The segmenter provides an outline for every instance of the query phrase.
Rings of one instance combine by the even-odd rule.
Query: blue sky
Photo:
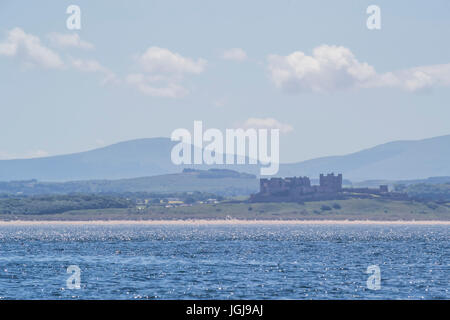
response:
[[[0,158],[30,157],[78,152],[125,140],[149,137],[169,136],[178,127],[192,130],[193,120],[202,120],[205,127],[224,129],[257,124],[282,128],[280,157],[283,162],[299,161],[321,156],[349,153],[393,140],[420,139],[450,133],[450,1],[439,1],[147,1],[42,1],[36,2],[0,0]],[[66,9],[71,3],[81,7],[81,30],[71,31],[66,28]],[[366,9],[371,3],[381,7],[381,30],[368,30]],[[343,61],[347,68],[336,67]]]

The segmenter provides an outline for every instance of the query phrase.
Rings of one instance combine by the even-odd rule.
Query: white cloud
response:
[[[217,108],[221,108],[225,106],[227,102],[225,98],[220,98],[218,99],[217,99],[212,102],[213,106]]]
[[[141,92],[147,95],[151,96],[162,97],[177,98],[182,97],[188,94],[189,92],[188,90],[174,82],[168,81],[163,82],[163,84],[160,83],[161,78],[155,77],[150,76],[139,73],[135,74],[129,74],[126,78],[126,83],[133,85]]]
[[[36,65],[47,68],[62,68],[64,64],[59,55],[43,45],[41,43],[40,39],[33,35],[25,33],[21,28],[14,28],[8,32],[8,35],[6,41],[0,43],[0,55],[3,55],[11,57],[19,57],[25,65]]]
[[[450,86],[450,64],[418,67],[397,71],[378,74],[374,67],[364,62],[359,62],[347,47],[322,45],[313,50],[313,54],[309,56],[300,51],[296,51],[286,56],[272,55],[268,56],[268,68],[272,80],[277,87],[287,92],[296,93],[305,91],[320,92],[329,92],[343,89],[362,88],[385,87],[400,88],[411,91],[419,90],[435,86]]]
[[[81,59],[77,59],[71,58],[71,66],[80,71],[85,72],[99,73],[103,75],[102,84],[111,83],[115,83],[120,82],[118,78],[112,71],[105,67],[101,65],[98,61],[94,60]]]
[[[349,49],[342,47],[324,45],[313,49],[313,56],[307,56],[302,52],[298,51],[286,56],[270,55],[268,59],[269,61],[269,69],[272,79],[277,87],[281,88],[289,92],[306,91],[322,92],[323,91],[331,91],[344,88],[352,87],[363,81],[375,75],[375,70],[366,63],[359,63]]]
[[[0,42],[0,55],[20,58],[22,62],[25,66],[33,65],[37,65],[48,68],[55,68],[67,70],[69,66],[81,72],[100,73],[103,77],[101,84],[112,83],[116,83],[120,82],[116,74],[107,68],[101,65],[98,61],[90,59],[82,59],[67,57],[65,62],[60,58],[58,54],[42,44],[39,38],[33,35],[25,33],[21,28],[14,28],[8,32],[8,36],[5,42]],[[68,46],[84,48],[92,48],[92,45],[81,40],[77,34],[66,34],[49,33],[49,40],[62,46]]]
[[[50,42],[53,46],[64,48],[62,47],[73,47],[83,49],[93,49],[94,45],[88,42],[81,40],[81,39],[78,34],[74,33],[68,34],[64,34],[53,32],[48,35]]]
[[[170,50],[164,48],[154,47],[149,47],[142,55],[138,55],[137,60],[146,72],[160,74],[180,74],[189,73],[198,74],[204,71],[206,64],[206,60],[202,59],[195,61],[189,58],[182,57],[180,54],[171,52]]]
[[[242,61],[246,60],[247,59],[247,55],[245,51],[243,49],[239,48],[234,48],[227,50],[222,54],[222,58],[227,60]]]
[[[241,127],[245,129],[251,129],[249,128],[260,129],[279,129],[281,133],[289,133],[289,132],[293,131],[293,127],[290,125],[285,123],[281,123],[281,122],[273,118],[249,118],[243,123]]]
[[[156,47],[150,47],[142,54],[135,57],[142,72],[130,74],[126,77],[126,82],[131,85],[135,86],[140,92],[150,96],[177,98],[187,95],[190,91],[181,85],[186,74],[199,74],[204,71],[206,64],[206,60],[202,59],[193,60],[193,59],[184,57],[177,53],[174,53],[167,49]]]
[[[411,91],[416,91],[428,89],[439,86],[450,86],[450,64],[442,64],[440,65],[433,65],[416,67],[408,69],[393,72],[389,72],[379,75],[367,83],[360,86],[364,87],[396,87]]]

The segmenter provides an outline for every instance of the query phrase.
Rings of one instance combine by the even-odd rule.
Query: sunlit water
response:
[[[450,228],[446,226],[294,225],[271,225],[175,226],[164,225],[128,226],[67,226],[0,226],[0,299],[269,299],[449,299]],[[369,265],[379,265],[381,272],[381,289],[368,290],[366,282],[369,275],[365,273]],[[68,289],[66,281],[70,275],[66,272],[69,265],[77,265],[81,270],[81,289]]]

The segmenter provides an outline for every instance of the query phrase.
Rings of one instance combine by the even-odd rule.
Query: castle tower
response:
[[[343,179],[342,174],[338,174],[336,177],[333,172],[332,174],[328,174],[325,176],[324,174],[320,174],[320,190],[321,192],[334,193],[342,191],[342,185]]]

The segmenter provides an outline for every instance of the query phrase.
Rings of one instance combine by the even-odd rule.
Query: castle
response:
[[[342,174],[335,175],[334,173],[325,175],[320,173],[319,181],[319,185],[312,185],[310,179],[307,177],[267,178],[260,178],[260,192],[251,196],[250,201],[254,202],[306,201],[320,200],[343,199],[350,194],[364,196],[376,194],[379,195],[385,195],[389,194],[388,187],[384,184],[377,189],[367,188],[342,188],[343,179]]]

